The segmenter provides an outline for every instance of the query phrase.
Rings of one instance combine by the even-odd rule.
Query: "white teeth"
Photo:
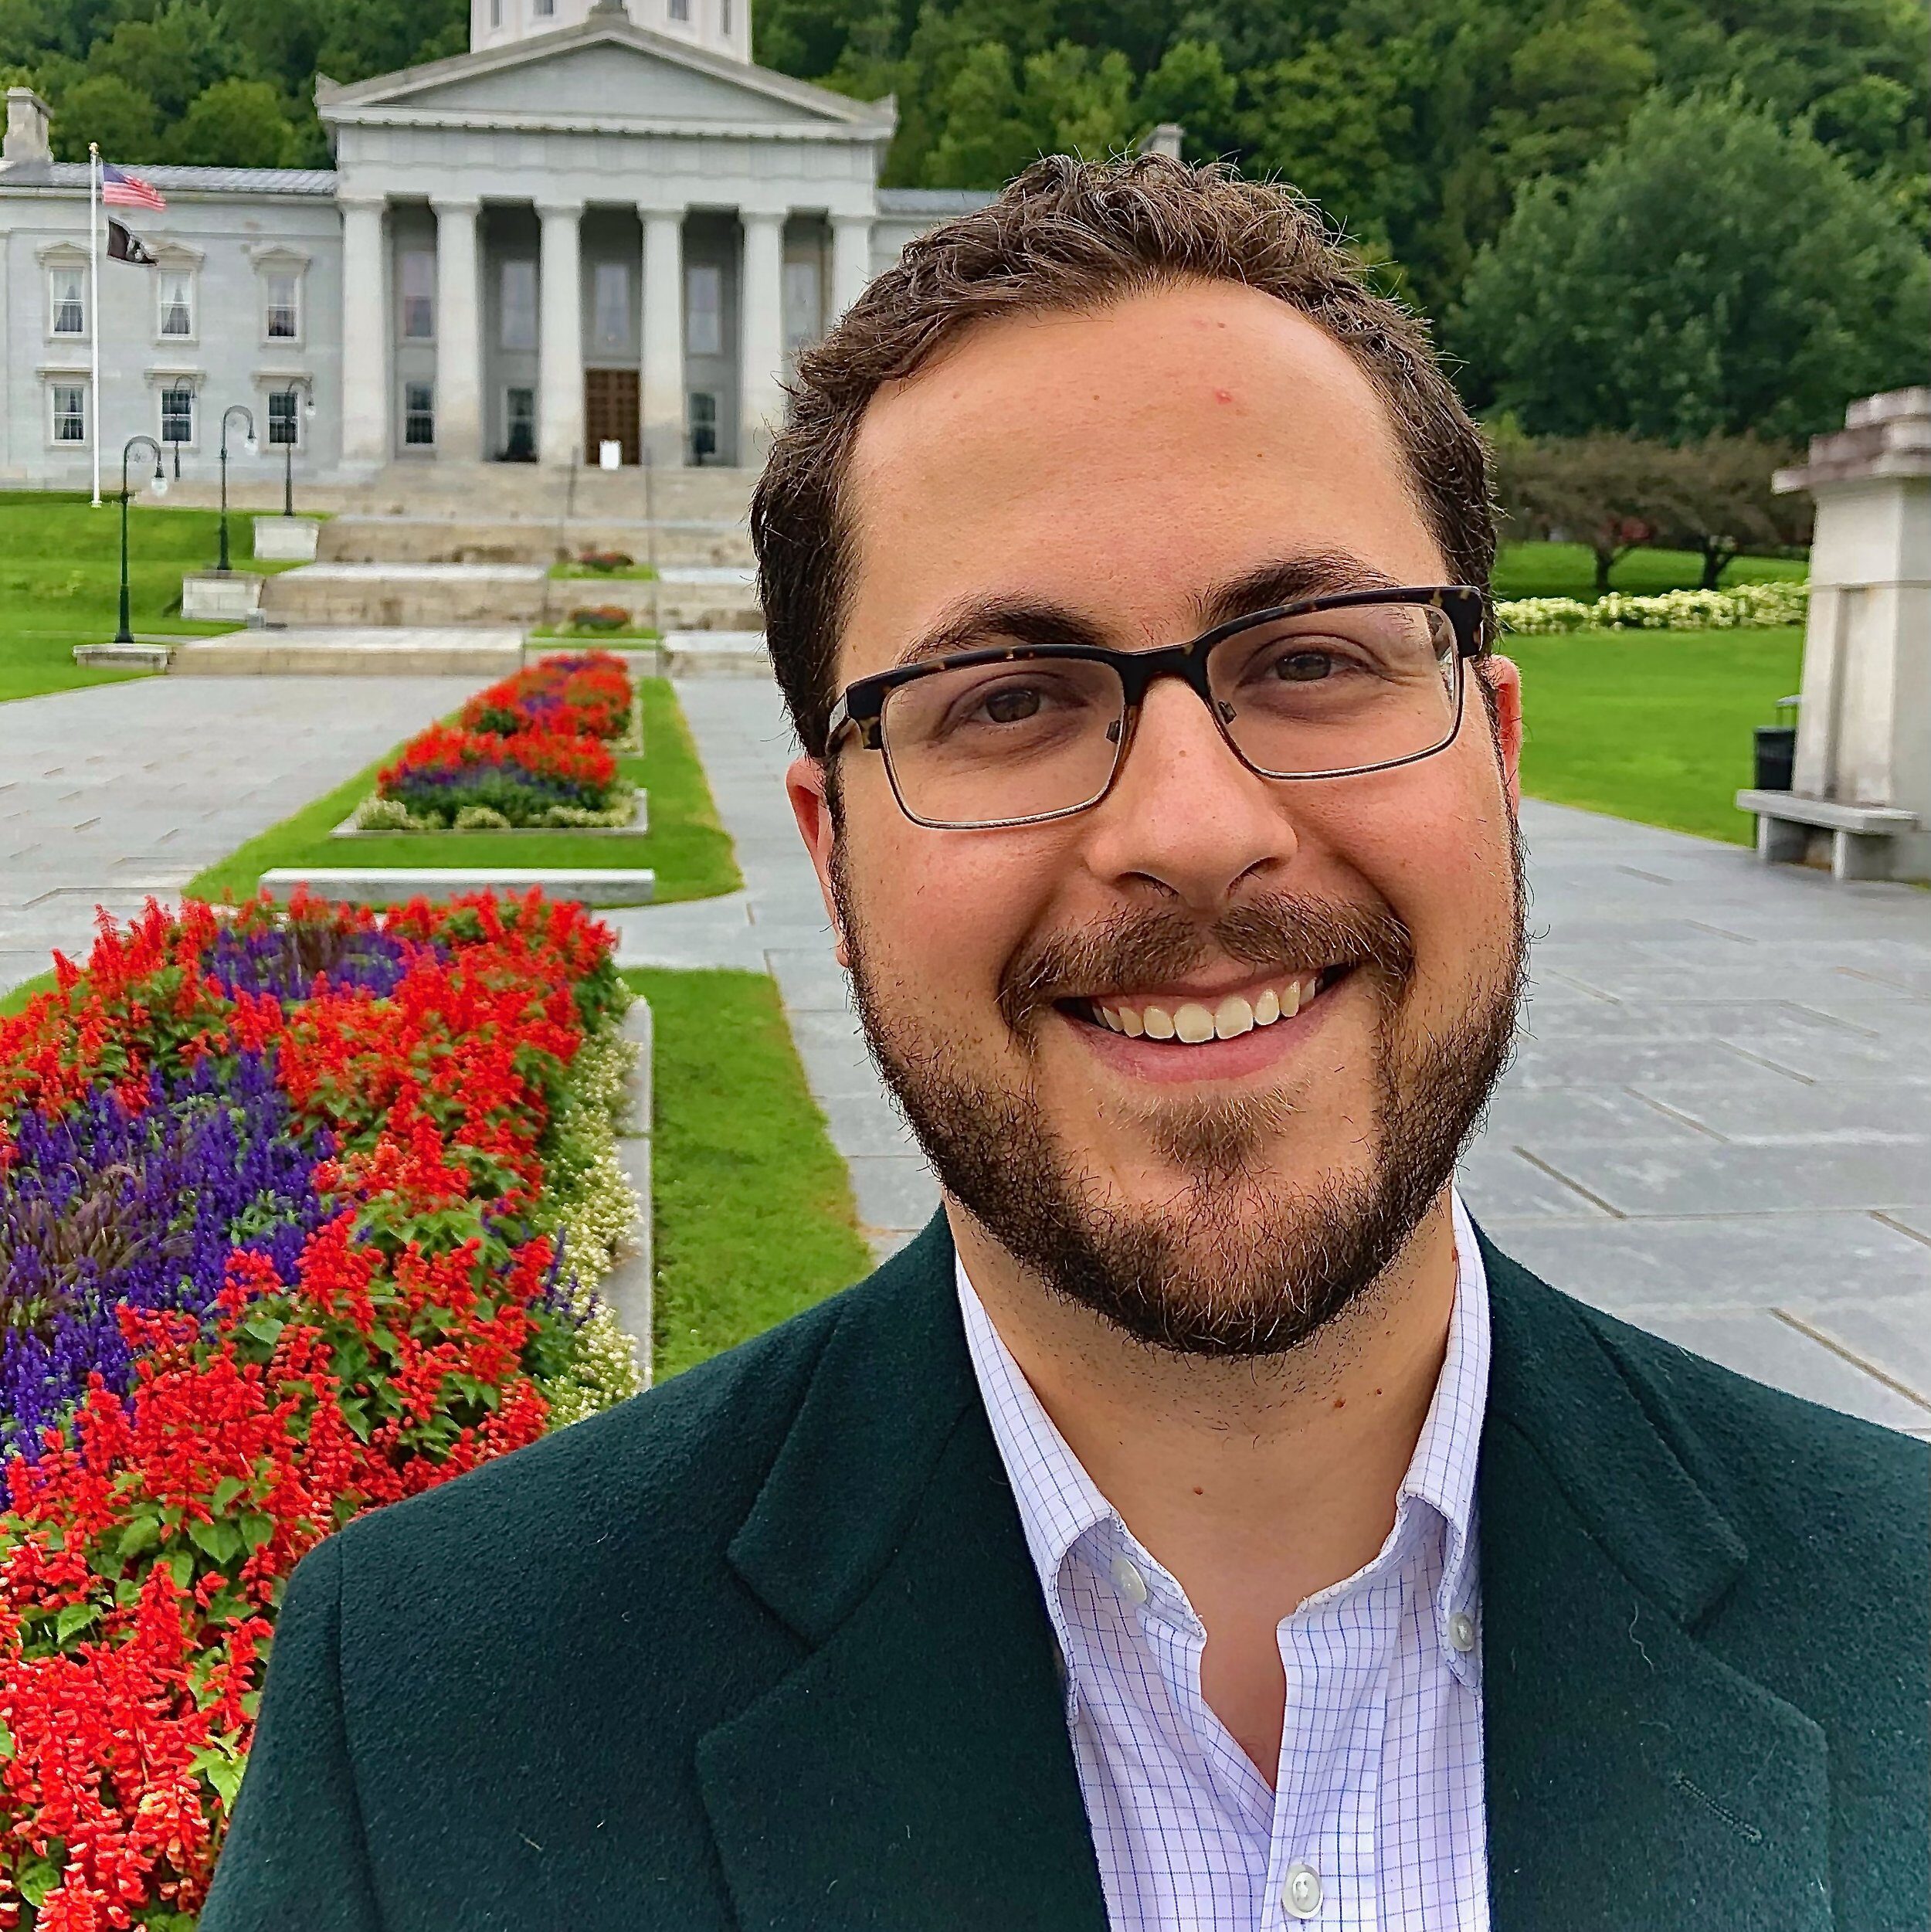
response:
[[[1145,1030],[1143,1021],[1139,1012],[1132,1008],[1122,1008],[1120,1014],[1125,1031],[1128,1037],[1139,1037]]]
[[[1149,1005],[1143,1009],[1142,1017],[1145,1036],[1157,1040],[1168,1040],[1175,1037],[1176,1027],[1174,1020],[1161,1007]]]
[[[1296,1015],[1302,1002],[1301,982],[1296,980],[1288,983],[1281,994],[1281,1013],[1283,1017],[1291,1017]]]
[[[1173,1017],[1174,1032],[1186,1044],[1200,1044],[1215,1037],[1215,1017],[1206,1007],[1193,1003],[1186,1003],[1176,1009]]]
[[[1253,1004],[1253,1023],[1257,1026],[1272,1025],[1281,1015],[1281,1003],[1278,994],[1272,987],[1264,990]]]
[[[1255,1022],[1254,1010],[1244,998],[1234,994],[1222,1000],[1213,1015],[1215,1036],[1225,1041],[1251,1031]]]
[[[1101,1016],[1105,1025],[1111,1030],[1117,1031],[1124,1031],[1120,1014],[1111,1007],[1101,1007],[1099,1010]]]

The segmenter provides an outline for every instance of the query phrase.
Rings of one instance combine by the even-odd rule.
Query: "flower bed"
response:
[[[1592,604],[1566,597],[1530,598],[1498,603],[1497,613],[1505,631],[1522,634],[1551,634],[1590,630],[1617,629],[1694,630],[1802,624],[1807,615],[1809,588],[1807,582],[1778,581],[1742,585],[1726,591],[1678,590],[1649,596],[1610,592]]]
[[[534,728],[616,742],[630,735],[635,696],[628,670],[622,660],[609,653],[594,651],[546,657],[475,695],[463,707],[459,722],[468,731],[507,735]]]
[[[426,1489],[635,1390],[628,1346],[592,1292],[636,1206],[616,1164],[612,1109],[627,1064],[609,934],[575,908],[531,898],[372,914],[300,898],[283,912],[258,901],[227,922],[200,905],[104,932],[85,972],[59,960],[59,988],[0,1027],[0,1433],[9,1506],[0,1521],[0,1923],[34,1932],[190,1925],[205,1894],[247,1752],[274,1614],[289,1571],[312,1545],[359,1513]]]

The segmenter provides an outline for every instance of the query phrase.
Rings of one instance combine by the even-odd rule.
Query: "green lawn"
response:
[[[1561,596],[1592,603],[1595,600],[1593,555],[1583,545],[1541,542],[1505,543],[1498,553],[1493,591],[1498,600]],[[1626,593],[1651,595],[1680,588],[1695,588],[1701,581],[1702,560],[1692,552],[1646,548],[1634,550],[1618,562],[1611,573],[1611,588]],[[1808,574],[1808,560],[1739,556],[1726,566],[1720,582],[1726,588],[1748,582],[1804,579]]]
[[[118,623],[119,508],[112,498],[95,510],[84,492],[0,491],[0,701],[56,691],[120,681],[137,673],[80,669],[71,660],[74,645],[112,639]],[[236,626],[185,621],[178,614],[182,576],[188,571],[214,566],[218,557],[218,512],[134,504],[130,506],[131,627],[139,635],[219,635]],[[229,518],[231,560],[237,569],[269,572],[290,566],[253,562],[253,515],[235,511]]]
[[[623,975],[650,1003],[653,1014],[654,1376],[660,1381],[761,1332],[870,1272],[870,1254],[857,1230],[847,1172],[806,1087],[773,982],[762,975],[732,971],[680,972],[640,969]]]
[[[541,834],[389,834],[347,841],[328,837],[371,790],[384,759],[194,878],[185,889],[189,895],[212,899],[252,895],[264,871],[287,867],[502,865],[602,867],[648,866],[654,869],[656,902],[705,898],[737,889],[742,882],[674,692],[667,681],[646,677],[638,681],[643,708],[644,753],[619,758],[623,772],[647,794],[648,831],[642,835],[589,836],[568,831]]]
[[[1739,844],[1751,843],[1754,820],[1733,807],[1733,792],[1753,783],[1753,728],[1775,722],[1775,701],[1797,691],[1804,633],[1795,628],[1695,633],[1585,632],[1561,636],[1504,637],[1501,649],[1522,668],[1526,731],[1522,786],[1532,796]]]
[[[641,563],[607,570],[574,561],[552,565],[548,572],[549,579],[557,581],[592,581],[600,579],[616,582],[655,581],[658,573],[653,566]]]

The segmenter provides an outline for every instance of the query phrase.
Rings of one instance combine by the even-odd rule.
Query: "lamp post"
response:
[[[219,555],[216,571],[226,574],[231,571],[227,495],[228,433],[230,419],[238,414],[244,419],[247,426],[244,446],[245,452],[252,457],[258,450],[252,413],[245,405],[230,405],[222,417],[219,446],[220,489]]]
[[[129,460],[135,446],[144,444],[154,453],[155,467],[151,485],[156,495],[165,495],[168,486],[161,448],[154,439],[141,434],[131,438],[123,449],[120,497],[120,562],[119,595],[119,626],[114,642],[122,644],[132,643],[129,564]]]
[[[285,519],[294,514],[292,491],[292,459],[297,439],[295,416],[291,408],[287,420],[288,436],[284,445],[284,504],[282,514]],[[307,389],[303,411],[304,416],[312,420],[316,409],[311,379],[298,376],[290,382],[281,394],[292,399],[298,389]]]

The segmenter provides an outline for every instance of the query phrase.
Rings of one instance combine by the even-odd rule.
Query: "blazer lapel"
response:
[[[1479,1481],[1486,1788],[1492,1900],[1495,1931],[1643,1932],[1826,1932],[1830,1925],[1827,1764],[1823,1734],[1811,1718],[1715,1657],[1695,1637],[1748,1559],[1736,1533],[1686,1472],[1620,1367],[1575,1307],[1483,1241],[1494,1319],[1493,1368]]]
[[[950,1238],[938,1221],[853,1299],[820,1361],[783,1451],[730,1554],[744,1582],[813,1648],[804,1662],[762,1699],[700,1741],[697,1772],[725,1875],[744,1930],[977,1926],[1060,1932],[1105,1932],[1105,1911],[1066,1726],[1050,1627],[997,1450],[979,1403],[956,1306]]]

